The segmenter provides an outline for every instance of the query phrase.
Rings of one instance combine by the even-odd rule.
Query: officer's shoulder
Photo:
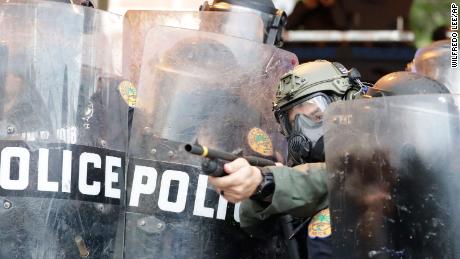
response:
[[[308,173],[306,172],[321,171],[325,171],[326,169],[326,164],[324,163],[307,163],[299,165],[298,165],[292,168],[294,169],[301,172]]]

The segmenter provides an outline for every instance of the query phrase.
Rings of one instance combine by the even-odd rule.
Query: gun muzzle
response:
[[[231,153],[226,152],[218,150],[208,148],[205,146],[198,145],[186,144],[184,147],[185,151],[186,151],[193,154],[198,155],[212,159],[222,159],[228,161],[232,161],[238,158],[238,156]]]
[[[207,148],[200,145],[198,145],[186,144],[184,148],[185,150],[186,151],[193,154],[205,157],[207,157],[208,153],[208,149]]]

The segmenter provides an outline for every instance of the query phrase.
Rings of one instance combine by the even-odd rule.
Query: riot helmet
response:
[[[282,44],[282,32],[287,20],[287,14],[282,10],[277,9],[271,0],[214,0],[212,4],[209,4],[207,0],[200,8],[200,11],[216,11],[239,12],[253,13],[261,17],[264,24],[264,43],[272,45],[281,46]]]
[[[89,0],[46,0],[50,2],[68,3],[78,5],[89,7],[95,8],[94,7],[93,3]]]
[[[450,93],[446,86],[437,81],[434,80],[423,75],[411,72],[402,71],[388,74],[384,76],[376,82],[374,86],[368,91],[368,95],[372,97],[402,95],[425,94],[448,94]]]
[[[73,4],[80,5],[88,7],[90,7],[94,8],[94,7],[93,3],[89,0],[71,0],[69,1]]]
[[[426,76],[440,82],[446,86],[452,94],[460,92],[460,89],[457,82],[460,80],[460,72],[458,69],[451,67],[451,44],[450,40],[441,40],[433,43],[417,51],[413,60],[408,66],[409,70]]]
[[[292,164],[300,164],[310,162],[323,162],[325,159],[324,155],[323,128],[323,114],[330,103],[339,100],[350,100],[358,97],[363,93],[367,92],[367,84],[360,81],[360,73],[355,69],[348,70],[342,64],[323,60],[317,60],[317,61],[305,63],[294,68],[294,70],[284,75],[279,83],[273,108],[274,113],[277,120],[280,125],[282,134],[288,139],[289,156]]]

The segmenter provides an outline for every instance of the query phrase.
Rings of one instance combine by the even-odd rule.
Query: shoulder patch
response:
[[[272,142],[269,136],[266,132],[259,128],[252,128],[249,132],[247,136],[248,143],[251,149],[256,152],[262,155],[267,156],[272,156],[273,154],[273,147]]]
[[[314,216],[308,226],[308,234],[310,238],[325,238],[329,237],[332,233],[332,230],[330,220],[330,212],[329,208],[328,208],[321,211]]]
[[[136,103],[137,95],[137,90],[133,84],[129,81],[125,80],[120,83],[118,87],[120,93],[126,103],[131,107],[135,107]]]

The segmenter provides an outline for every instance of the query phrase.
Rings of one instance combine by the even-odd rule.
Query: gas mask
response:
[[[359,72],[354,68],[347,70],[342,64],[323,60],[317,60],[296,66],[293,70],[282,77],[278,86],[273,106],[273,110],[276,118],[281,127],[281,132],[286,136],[289,146],[290,165],[296,165],[305,163],[320,162],[325,162],[323,132],[323,115],[326,109],[331,102],[339,100],[351,100],[356,99],[366,93],[370,84],[360,80],[361,76]]]
[[[331,103],[330,97],[322,93],[318,93],[311,96],[307,97],[284,108],[276,114],[282,129],[282,133],[286,136],[288,141],[289,155],[294,165],[316,162],[324,162],[325,160],[324,150],[323,129],[323,115],[327,106]]]
[[[288,138],[288,142],[289,154],[291,158],[295,164],[301,164],[309,162],[324,162],[325,159],[324,150],[323,131],[322,122],[320,123],[315,122],[306,116],[302,114],[297,114],[294,122],[293,129],[291,133]]]

